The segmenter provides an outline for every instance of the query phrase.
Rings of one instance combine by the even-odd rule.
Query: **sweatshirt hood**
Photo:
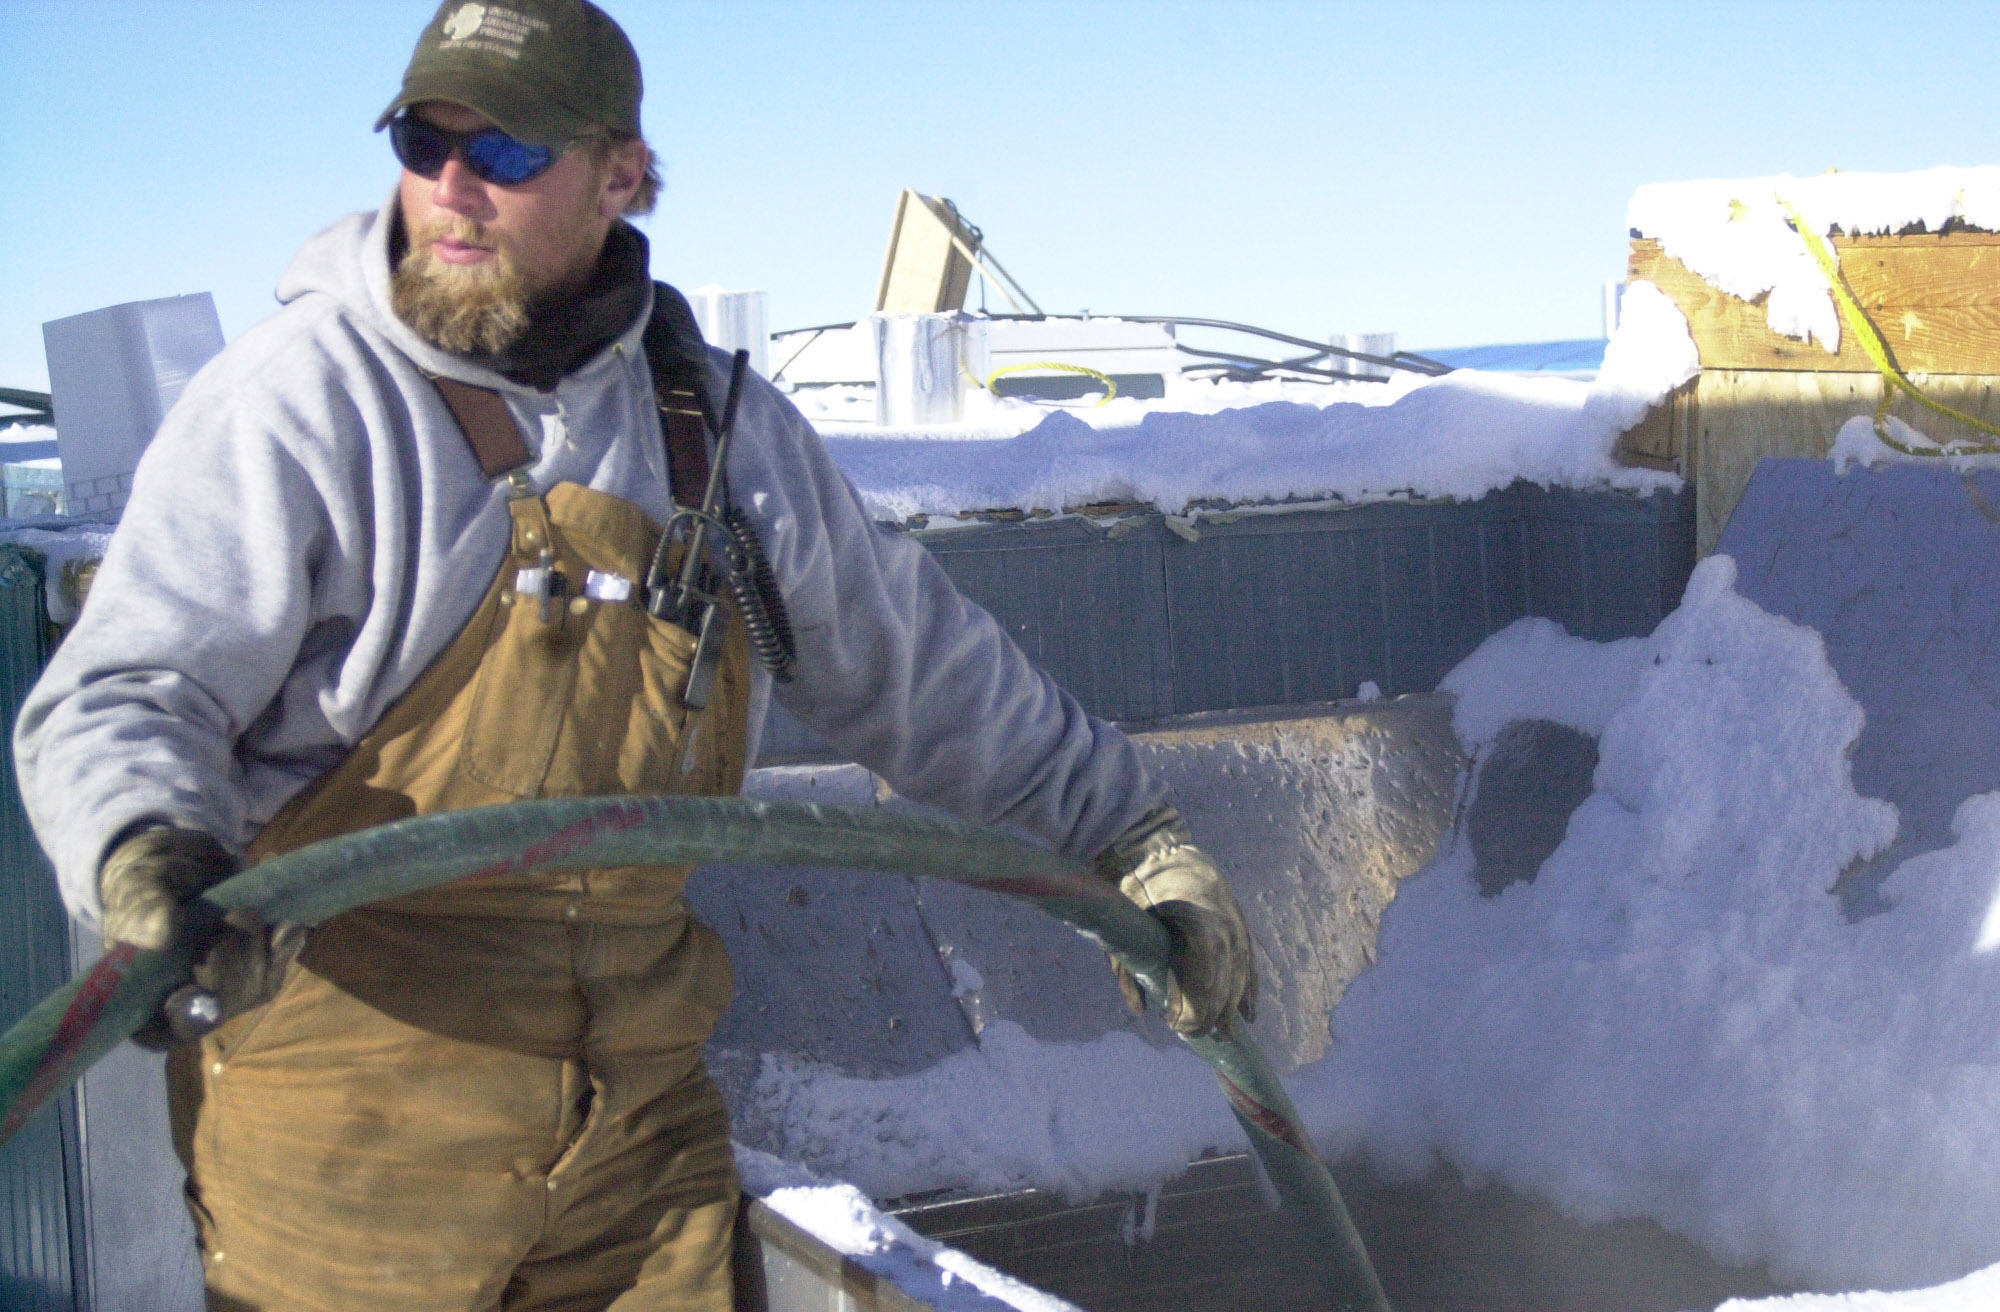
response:
[[[332,297],[349,316],[413,361],[424,372],[499,391],[532,395],[534,388],[509,379],[485,363],[443,349],[423,339],[394,312],[391,288],[390,248],[396,213],[394,193],[380,210],[347,214],[307,240],[280,280],[275,295],[284,306],[317,294]],[[651,287],[648,283],[645,303],[631,324],[591,360],[572,372],[587,373],[615,346],[622,345],[628,354],[642,352],[643,332],[651,310]]]

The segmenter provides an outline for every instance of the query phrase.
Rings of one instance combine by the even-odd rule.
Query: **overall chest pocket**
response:
[[[540,597],[503,593],[503,603],[495,610],[471,699],[460,758],[462,769],[477,781],[524,799],[565,791],[551,774],[557,743],[572,712],[578,684],[579,655],[588,642],[591,616],[570,616],[564,601],[551,600],[545,621]]]
[[[694,638],[675,625],[656,620],[631,604],[572,599],[553,602],[544,622],[539,598],[523,595],[499,609],[474,689],[462,752],[462,767],[472,778],[521,798],[688,791],[676,766],[687,714],[680,698],[693,652]]]

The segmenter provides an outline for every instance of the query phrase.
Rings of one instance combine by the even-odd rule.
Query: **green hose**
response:
[[[312,925],[352,908],[455,881],[551,869],[717,862],[751,865],[840,867],[946,879],[1028,900],[1080,931],[1123,961],[1154,998],[1162,997],[1168,976],[1168,938],[1163,927],[1079,862],[984,828],[941,817],[878,809],[723,798],[599,798],[541,800],[419,817],[324,841],[264,862],[215,887],[206,896],[222,911],[252,906],[269,921]],[[5,1143],[40,1106],[137,1029],[190,971],[186,956],[114,945],[87,975],[48,997],[0,1039],[0,1143]],[[1187,1041],[1212,1069],[1280,1197],[1317,1239],[1310,1249],[1321,1284],[1341,1312],[1387,1312],[1388,1303],[1342,1199],[1275,1073],[1257,1045],[1232,1027],[1219,1035]]]

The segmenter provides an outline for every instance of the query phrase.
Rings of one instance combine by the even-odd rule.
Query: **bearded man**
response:
[[[404,171],[385,208],[344,218],[309,242],[279,286],[280,311],[233,343],[192,382],[149,449],[87,606],[21,713],[15,743],[23,792],[73,913],[115,941],[156,949],[195,931],[193,900],[244,862],[408,815],[554,795],[736,792],[774,685],[725,611],[719,644],[647,604],[648,565],[674,507],[701,501],[725,357],[702,350],[683,300],[649,279],[647,242],[624,216],[650,208],[658,180],[639,127],[640,65],[619,27],[582,0],[448,1],[429,24],[383,121]],[[310,932],[233,922],[147,1031],[169,1056],[172,1112],[213,1308],[335,1312],[729,1308],[729,1242],[738,1204],[725,1112],[699,1055],[733,988],[721,943],[681,902],[685,868],[627,868],[506,877],[443,887],[334,918]],[[772,386],[750,381],[723,472],[739,522],[761,539],[796,631],[795,673],[775,690],[786,708],[906,795],[982,822],[1010,822],[1083,855],[1166,922],[1175,945],[1174,1025],[1210,1031],[1251,993],[1249,941],[1232,898],[1116,729],[1089,718],[953,588],[920,546],[873,524],[805,421]]]

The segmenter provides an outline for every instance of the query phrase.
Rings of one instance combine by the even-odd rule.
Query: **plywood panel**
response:
[[[959,242],[969,242],[971,236],[947,202],[906,189],[900,193],[875,305],[876,312],[903,314],[955,311],[962,309],[971,274],[971,264],[959,248]]]
[[[1689,436],[1693,408],[1692,402],[1697,380],[1691,379],[1650,411],[1640,423],[1618,437],[1616,451],[1617,460],[1623,464],[1692,476],[1689,458],[1692,446]]]
[[[1940,235],[1833,239],[1847,282],[1905,371],[1964,374],[2000,373],[2000,234],[1959,232]],[[1633,239],[1627,274],[1656,283],[1687,315],[1705,369],[1797,370],[1868,373],[1876,371],[1851,331],[1842,330],[1839,354],[1771,331],[1762,303],[1739,300],[1716,289],[1648,238]]]
[[[1697,545],[1701,556],[1712,550],[1759,461],[1768,456],[1825,456],[1843,423],[1857,415],[1871,415],[1879,400],[1883,379],[1874,373],[1703,370],[1694,397],[1692,467],[1697,489]],[[1989,422],[2000,422],[2000,377],[1934,375],[1923,381],[1927,396]],[[1892,410],[1938,442],[1989,440],[1975,431],[1899,400]]]

